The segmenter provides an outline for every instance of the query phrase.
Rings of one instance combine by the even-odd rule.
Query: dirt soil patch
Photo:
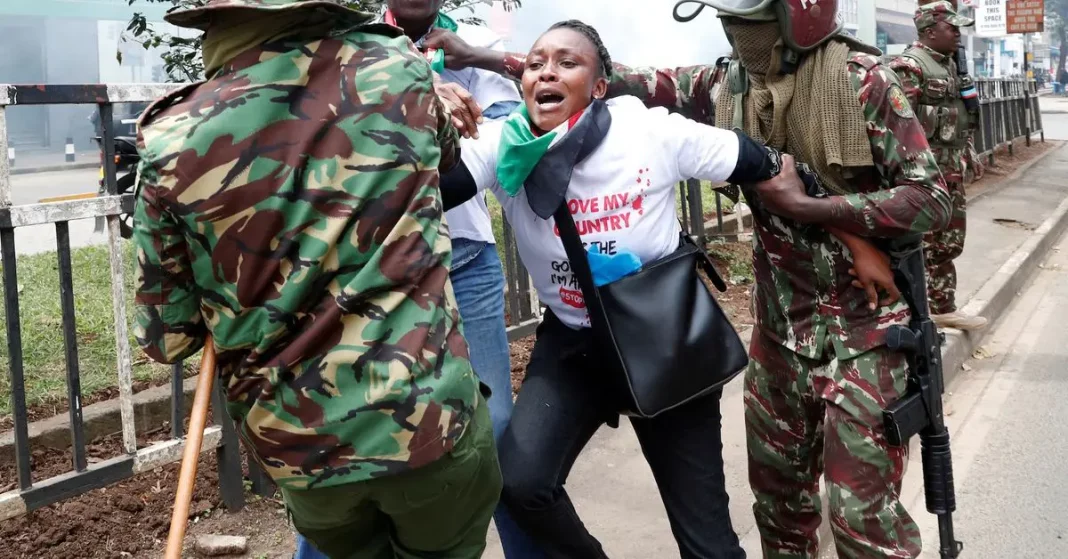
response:
[[[132,557],[157,558],[161,556],[167,537],[180,463],[175,463],[134,477],[109,487],[92,491],[76,498],[43,508],[22,517],[0,522],[0,559],[54,558],[59,559]],[[246,491],[246,507],[238,513],[225,512],[220,493],[215,452],[201,454],[191,508],[184,557],[195,557],[192,547],[196,536],[203,534],[243,535],[249,538],[249,553],[245,556],[260,559],[290,558],[294,550],[294,537],[277,496],[265,499]],[[34,480],[43,480],[72,470],[70,451],[38,449],[33,452]],[[101,438],[86,447],[90,464],[121,455],[121,435]],[[15,465],[0,463],[0,492],[15,488]],[[139,438],[139,448],[169,438],[169,425]]]
[[[965,188],[969,195],[975,195],[980,194],[1000,185],[1008,177],[1025,165],[1046,153],[1061,146],[1064,142],[1051,140],[1044,142],[1033,140],[1031,146],[1027,146],[1024,142],[1017,142],[1011,155],[1006,147],[1000,148],[994,155],[994,164],[990,165],[988,160],[984,160],[986,167],[984,176],[981,180],[968,183]]]

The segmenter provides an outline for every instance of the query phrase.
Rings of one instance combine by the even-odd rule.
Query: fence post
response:
[[[692,227],[690,219],[688,196],[688,190],[686,181],[681,181],[678,186],[679,188],[679,196],[681,212],[682,215],[681,220],[686,228],[686,233],[692,235]]]
[[[67,376],[69,415],[71,433],[73,466],[76,472],[85,472],[87,465],[83,427],[83,419],[80,382],[80,369],[77,338],[71,251],[69,229],[69,222],[64,221],[55,223],[57,239],[57,255],[59,276],[61,307]]]
[[[5,316],[12,404],[14,417],[14,445],[16,457],[16,466],[19,488],[24,491],[32,486],[32,481],[28,432],[28,417],[25,396],[17,267],[14,228],[0,228],[0,259],[2,263],[4,284],[3,288]],[[8,157],[0,157],[0,208],[10,207],[11,203],[10,167]],[[7,150],[6,105],[0,105],[0,155]]]
[[[248,459],[248,475],[251,482],[251,488],[253,493],[261,497],[270,497],[275,491],[273,482],[254,459]]]
[[[513,232],[505,219],[502,226],[505,261],[505,278],[507,287],[506,310],[515,326],[523,322],[518,282],[517,278],[518,260],[514,246]]]
[[[722,205],[721,194],[718,190],[714,190],[716,208],[717,220],[718,234],[722,235],[724,230],[723,225],[723,218]]]
[[[233,422],[226,411],[224,393],[225,387],[220,383],[216,383],[216,387],[212,392],[212,401],[213,414],[216,424],[220,425],[222,433],[222,443],[216,450],[218,472],[221,495],[226,506],[231,511],[240,510],[244,505],[244,492],[239,442]]]
[[[1037,87],[1036,89],[1036,94],[1033,98],[1032,114],[1034,117],[1036,126],[1040,134],[1040,138],[1041,142],[1045,143],[1044,128],[1042,121],[1042,114],[1040,106],[1040,99],[1037,95]]]
[[[701,187],[701,181],[697,179],[687,179],[688,200],[690,208],[690,234],[697,239],[702,247],[706,246],[708,242],[705,232],[704,224],[703,195]]]
[[[184,435],[184,362],[180,362],[172,365],[172,382],[171,387],[172,391],[171,404],[171,425],[172,437],[176,439],[181,439]]]

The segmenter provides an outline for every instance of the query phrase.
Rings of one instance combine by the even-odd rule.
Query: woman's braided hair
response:
[[[610,78],[612,74],[612,60],[597,31],[591,26],[579,20],[565,20],[557,23],[551,26],[549,30],[564,28],[572,30],[582,34],[593,44],[602,65],[601,69],[604,77]]]

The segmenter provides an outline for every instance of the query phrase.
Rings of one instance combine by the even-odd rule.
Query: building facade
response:
[[[36,84],[153,82],[163,80],[162,63],[157,53],[147,52],[135,43],[121,41],[122,36],[134,12],[142,12],[155,25],[159,25],[166,5],[137,2],[130,6],[128,0],[0,0],[0,83]],[[91,106],[20,106],[7,109],[8,144],[21,150],[41,150],[62,151],[69,136],[78,149],[92,149],[94,130],[89,118],[97,108]],[[116,58],[119,52],[124,56],[121,64]]]
[[[860,27],[860,9],[859,11],[860,0],[840,0],[838,5],[839,13],[844,25],[844,31],[855,37],[859,37]]]

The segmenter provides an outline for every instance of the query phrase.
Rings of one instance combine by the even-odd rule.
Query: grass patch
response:
[[[59,286],[58,259],[54,252],[19,257],[17,267],[18,276],[25,387],[28,406],[49,405],[66,401],[66,367]],[[101,246],[72,249],[72,264],[81,389],[83,397],[117,384],[116,353],[114,335],[114,322],[111,298],[111,274],[107,247]],[[11,414],[10,363],[5,329],[0,328],[0,419]],[[169,367],[147,362],[131,335],[134,380],[152,380],[169,376]],[[134,261],[132,245],[127,242],[124,275],[128,324],[132,335]]]
[[[707,245],[707,251],[712,258],[726,265],[728,276],[726,280],[733,284],[738,285],[752,284],[755,280],[752,259],[752,247],[751,243],[735,242],[729,242],[721,240],[714,240]]]

